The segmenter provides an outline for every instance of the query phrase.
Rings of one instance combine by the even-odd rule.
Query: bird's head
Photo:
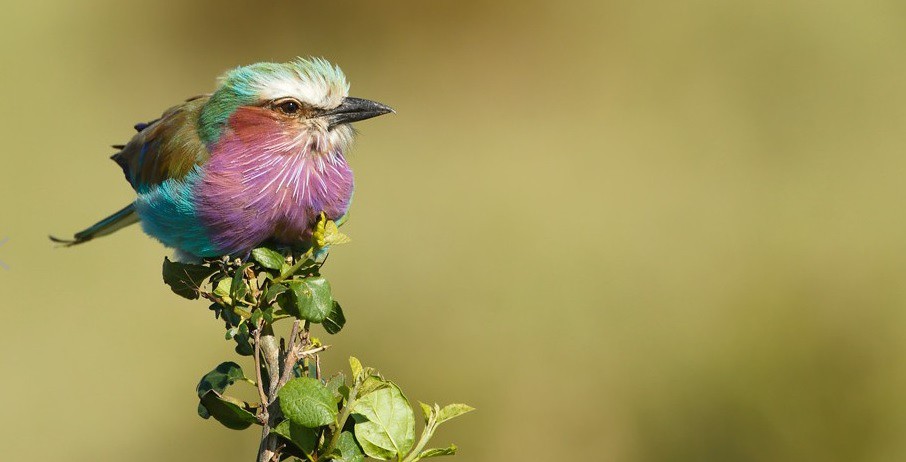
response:
[[[208,146],[214,145],[227,133],[256,142],[268,144],[271,148],[294,152],[297,147],[326,153],[335,151],[344,152],[352,140],[354,133],[350,123],[393,112],[391,108],[376,102],[348,96],[349,85],[343,73],[339,68],[320,58],[300,59],[285,63],[258,63],[233,69],[220,77],[219,86],[202,108],[198,124],[199,136]]]

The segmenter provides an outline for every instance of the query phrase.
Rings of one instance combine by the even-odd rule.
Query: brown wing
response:
[[[137,192],[172,178],[181,178],[190,172],[194,166],[205,162],[209,157],[208,150],[199,137],[197,131],[197,123],[200,109],[208,99],[210,95],[203,95],[188,100],[165,111],[161,117],[151,122],[134,126],[138,132],[125,146],[115,146],[122,149],[111,157],[122,168],[127,180]]]

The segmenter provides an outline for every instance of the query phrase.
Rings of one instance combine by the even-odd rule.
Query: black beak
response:
[[[359,98],[347,97],[343,101],[338,107],[321,113],[321,117],[326,117],[330,130],[339,125],[360,121],[381,115],[395,112],[392,108],[377,102]]]

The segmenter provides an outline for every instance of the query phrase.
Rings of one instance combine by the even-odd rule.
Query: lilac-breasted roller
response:
[[[259,63],[233,69],[220,78],[218,88],[212,94],[195,97],[167,110],[159,119],[135,127],[138,133],[113,156],[137,194],[135,202],[74,236],[74,240],[54,240],[74,246],[140,221],[144,231],[187,259],[245,254],[266,240],[294,247],[307,243],[320,214],[341,224],[353,199],[353,175],[345,157],[355,135],[350,123],[389,113],[392,109],[380,103],[348,96],[349,86],[341,70],[322,59],[300,59],[286,63]]]

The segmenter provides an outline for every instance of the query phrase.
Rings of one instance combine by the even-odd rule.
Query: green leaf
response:
[[[231,278],[226,278],[226,277],[218,280],[213,291],[214,294],[224,300],[227,303],[231,305],[232,301],[230,297]]]
[[[262,267],[274,270],[280,270],[285,260],[282,254],[274,250],[264,247],[260,247],[252,250],[251,255]]]
[[[427,424],[433,411],[433,408],[429,405],[425,403],[419,401],[419,404],[422,410],[424,416],[424,420],[426,424]]]
[[[353,434],[347,431],[341,433],[336,446],[333,457],[334,462],[364,462],[364,455],[361,449],[356,442]]]
[[[363,367],[360,361],[356,357],[352,356],[348,358],[352,374],[353,381],[359,380],[363,370]]]
[[[233,307],[233,312],[239,317],[244,320],[251,318],[252,314],[251,312],[252,308],[247,306],[242,305],[238,305]]]
[[[242,379],[244,376],[242,369],[238,364],[231,362],[224,362],[217,366],[215,369],[203,376],[196,388],[197,394],[200,398],[209,391],[213,390],[219,393],[223,393],[227,387],[231,385],[236,381]],[[201,402],[198,406],[197,411],[200,416],[206,419],[210,417],[210,412]]]
[[[293,422],[302,426],[313,428],[333,423],[337,416],[337,405],[330,390],[318,380],[306,377],[300,377],[289,381],[279,392],[280,407],[286,417]]]
[[[207,278],[219,270],[211,266],[207,266],[174,262],[165,257],[162,274],[164,282],[168,285],[174,293],[188,299],[199,299],[199,289]]]
[[[358,394],[361,396],[371,393],[377,390],[385,388],[389,386],[388,382],[384,381],[381,377],[374,375],[368,375],[364,380],[362,384],[360,385]],[[368,371],[362,372],[364,373]]]
[[[416,460],[426,458],[428,458],[449,455],[456,455],[457,448],[453,443],[447,448],[433,448],[422,451],[418,456]]]
[[[326,219],[326,215],[322,213],[313,233],[312,238],[318,248],[322,247],[343,244],[350,242],[350,238],[338,230],[338,226],[334,221]]]
[[[252,325],[258,325],[258,323],[261,319],[263,316],[262,310],[258,309],[255,309],[251,314],[248,320],[248,323]]]
[[[286,278],[290,276],[290,270],[291,270],[293,265],[292,265],[285,262],[281,265],[280,272],[280,277],[282,278]]]
[[[225,328],[228,328],[237,326],[243,322],[243,319],[237,315],[234,309],[227,308],[220,311],[221,318],[225,324]]]
[[[237,344],[235,348],[236,353],[242,356],[250,356],[254,354],[254,347],[253,347],[247,323],[244,323],[239,326],[239,330],[233,339]],[[260,311],[256,311],[257,314]]]
[[[232,279],[230,290],[230,297],[235,301],[243,300],[248,292],[248,285],[245,280],[245,270],[251,266],[251,263],[246,263],[237,269]]]
[[[254,407],[237,399],[220,395],[216,390],[210,390],[201,396],[200,404],[208,411],[210,416],[228,428],[238,430],[245,429],[254,423],[258,423],[256,416],[251,411]]]
[[[439,424],[469,412],[470,412],[476,409],[465,404],[451,404],[444,407],[439,411],[437,419],[437,423]]]
[[[275,284],[270,286],[269,286],[265,293],[264,299],[267,304],[272,304],[277,297],[282,293],[288,290],[286,286],[282,284]]]
[[[290,441],[306,454],[311,454],[315,449],[318,440],[319,434],[317,430],[298,425],[289,420],[285,420],[274,428],[275,432]]]
[[[322,324],[328,334],[336,334],[344,327],[346,320],[339,302],[334,301],[332,309]]]
[[[272,305],[267,307],[259,310],[261,312],[264,319],[268,324],[273,324],[274,320],[274,313],[275,309]]]
[[[277,298],[281,308],[294,317],[316,323],[320,323],[326,319],[333,307],[330,284],[324,277],[314,277],[297,280],[292,280],[284,283],[288,288],[289,297],[285,297],[286,293]]]
[[[406,455],[413,447],[415,435],[414,428],[414,414],[407,399],[395,384],[389,382],[389,387],[376,390],[358,399],[355,403],[353,412],[368,420],[356,419],[354,430],[356,438],[368,456],[383,460],[389,460],[396,457]]]
[[[232,327],[227,330],[225,334],[225,338],[226,340],[230,340],[234,338],[239,332],[239,328],[237,327]]]
[[[319,266],[317,262],[311,259],[306,259],[295,271],[291,271],[294,265],[290,265],[284,264],[280,270],[280,277],[284,278],[288,278],[291,276],[305,276],[305,277],[318,275]]]
[[[227,387],[231,385],[235,382],[244,378],[243,372],[240,366],[233,362],[224,362],[219,365],[213,370],[202,377],[197,387],[197,393],[199,397],[212,390],[223,393]]]
[[[345,376],[341,373],[337,373],[327,382],[326,386],[333,396],[336,402],[341,402],[339,401],[344,398],[340,390],[340,388],[345,386]]]
[[[307,370],[303,361],[300,361],[294,365],[292,372],[294,377],[303,377],[307,376],[306,370]]]

